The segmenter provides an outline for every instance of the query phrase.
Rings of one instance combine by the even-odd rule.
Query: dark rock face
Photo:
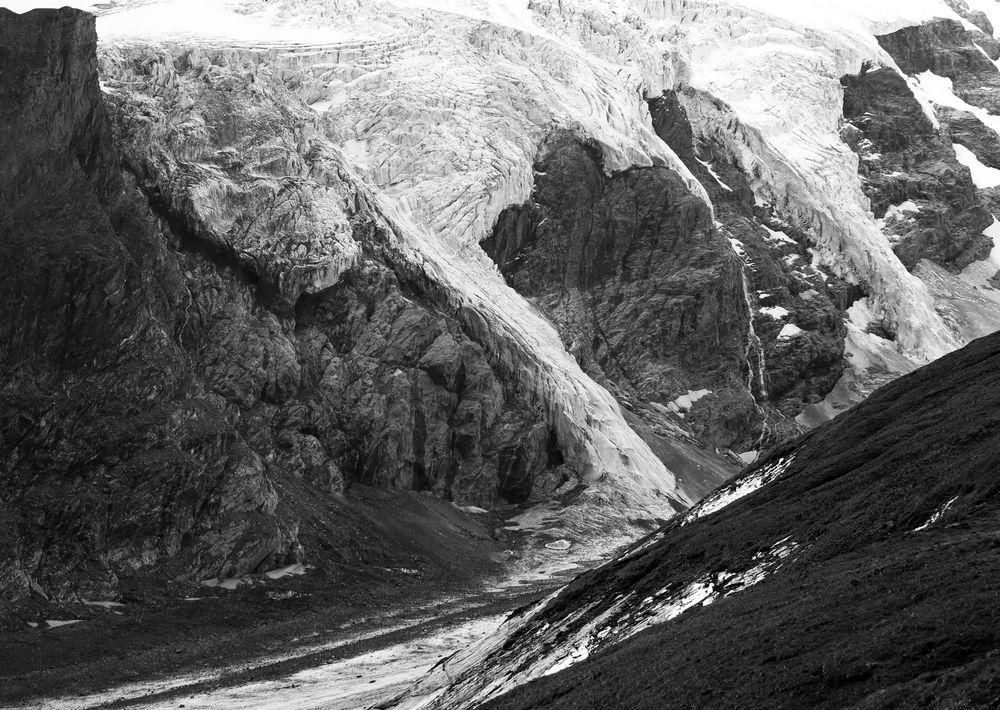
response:
[[[741,451],[768,445],[799,431],[793,420],[805,404],[822,398],[834,386],[842,370],[844,327],[834,291],[838,284],[826,274],[807,272],[811,259],[803,239],[775,238],[773,230],[796,231],[765,209],[755,207],[753,194],[740,170],[730,162],[723,146],[696,135],[676,94],[670,93],[649,102],[654,128],[704,186],[715,207],[715,221],[706,204],[671,171],[663,167],[639,168],[608,176],[603,173],[600,152],[564,132],[551,135],[537,156],[535,188],[530,203],[504,211],[484,248],[514,288],[534,300],[557,324],[569,349],[588,372],[631,408],[648,401],[663,407],[689,391],[712,390],[685,413],[682,424],[708,445]],[[801,327],[800,338],[779,337],[787,318]]]
[[[928,70],[952,80],[955,94],[971,105],[981,107],[996,113],[1000,103],[1000,72],[992,60],[1000,59],[1000,43],[990,35],[965,29],[959,22],[951,20],[936,20],[878,37],[879,44],[892,56],[903,72],[912,76]]]
[[[233,151],[234,136],[267,134],[265,119],[279,117],[281,97],[253,95],[252,77],[230,80],[233,106],[215,112],[206,149],[216,161],[272,160],[272,171],[291,160],[313,179],[257,179],[237,185],[238,170],[231,170],[229,192],[185,192],[208,169],[182,162],[159,150],[190,127],[161,120],[143,103],[122,95],[112,97],[116,143],[123,146],[125,171],[112,140],[96,73],[95,40],[92,16],[64,9],[19,15],[0,10],[0,600],[34,592],[52,597],[113,598],[120,579],[138,574],[198,579],[268,569],[301,559],[304,512],[290,501],[308,498],[313,521],[332,514],[353,482],[401,491],[429,491],[460,504],[490,506],[545,496],[564,482],[558,446],[538,406],[525,402],[453,317],[439,307],[427,284],[406,270],[393,268],[385,238],[390,228],[364,196],[324,155],[293,151],[295,138]],[[343,207],[344,231],[333,236],[309,235],[319,180]],[[207,217],[222,213],[231,227],[224,233]],[[241,132],[234,122],[259,121],[256,132]],[[237,110],[241,101],[259,108],[248,118]],[[322,252],[301,257],[307,244]]]
[[[844,77],[844,115],[847,122],[843,134],[846,141],[860,157],[859,168],[864,191],[871,201],[875,216],[883,220],[894,251],[908,269],[914,269],[921,259],[927,258],[943,266],[960,269],[988,254],[993,244],[982,232],[992,224],[992,216],[983,204],[968,168],[958,162],[951,144],[952,137],[946,127],[939,132],[927,117],[902,77],[890,70],[866,68],[860,75]],[[965,120],[963,133],[968,141],[974,132]],[[901,210],[895,207],[904,203],[910,203]]]
[[[674,522],[618,560],[577,579],[530,618],[485,665],[470,670],[465,677],[500,677],[493,666],[513,656],[523,669],[547,649],[534,644],[539,637],[564,639],[596,620],[588,659],[476,707],[503,708],[660,708],[666,691],[677,707],[829,708],[986,707],[996,699],[997,611],[991,580],[1000,572],[996,550],[998,475],[994,462],[1000,446],[1000,335],[980,340],[881,389],[851,411],[776,452],[743,475],[747,478],[775,470],[773,482],[718,512],[683,523]],[[611,647],[601,647],[600,639],[620,632],[618,624],[642,619],[644,600],[684,598],[696,583],[719,595],[710,605],[688,601],[686,610]],[[761,570],[748,587],[726,581],[747,570]],[[784,550],[776,565],[767,561],[774,549]],[[628,612],[611,609],[620,601]]]
[[[62,9],[21,15],[0,11],[4,116],[0,130],[6,146],[0,187],[3,231],[0,260],[4,265],[2,326],[2,455],[3,557],[0,596],[10,599],[29,590],[59,595],[72,578],[81,595],[104,596],[117,582],[116,572],[143,567],[188,548],[187,566],[196,570],[211,568],[225,574],[296,557],[295,528],[274,516],[277,498],[262,461],[228,423],[224,401],[211,395],[194,377],[190,361],[172,335],[180,297],[181,278],[158,239],[159,227],[118,174],[97,82],[93,17]]]
[[[946,127],[948,133],[953,143],[962,145],[970,149],[984,165],[996,168],[1000,167],[1000,135],[984,124],[972,113],[947,107],[936,107],[935,111],[942,125]]]
[[[649,102],[654,128],[704,186],[714,206],[717,230],[742,254],[744,286],[753,309],[753,331],[748,335],[747,352],[753,366],[749,386],[761,408],[763,436],[759,444],[772,444],[798,432],[793,420],[806,404],[823,398],[833,387],[842,373],[845,331],[842,313],[858,295],[845,283],[812,267],[807,236],[779,218],[769,206],[756,206],[754,194],[742,169],[734,162],[727,147],[713,136],[694,134],[679,93],[669,92]],[[803,332],[795,338],[779,338],[785,323],[794,323]],[[687,89],[691,99],[700,101],[696,91]]]
[[[727,400],[701,433],[712,445],[731,447],[748,438],[754,403],[744,389],[747,316],[736,256],[714,228],[708,206],[688,190],[681,178],[665,167],[637,168],[610,176],[603,174],[600,153],[567,133],[555,133],[542,145],[536,166],[536,184],[531,203],[504,211],[484,248],[514,288],[537,303],[558,324],[565,343],[586,371],[622,398],[667,404],[690,390],[712,389],[717,400]]]
[[[947,5],[962,17],[966,19],[976,26],[985,34],[992,37],[994,33],[994,29],[990,21],[984,12],[976,10],[972,10],[964,0],[946,0]]]

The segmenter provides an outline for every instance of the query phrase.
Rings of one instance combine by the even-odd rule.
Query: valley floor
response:
[[[209,597],[150,613],[124,615],[105,625],[77,624],[26,632],[7,632],[0,637],[0,656],[6,677],[0,685],[0,708],[39,707],[69,709],[102,707],[262,708],[266,707],[352,709],[368,706],[394,697],[440,659],[489,634],[514,610],[564,585],[577,570],[523,579],[509,579],[477,589],[471,584],[457,594],[434,597],[431,589],[392,610],[392,604],[377,604],[355,619],[348,608],[289,604],[280,609],[267,608],[267,596],[241,591],[231,597]]]
[[[439,660],[493,631],[510,612],[556,590],[585,568],[602,562],[585,558],[584,547],[548,550],[527,540],[528,531],[511,531],[503,516],[468,516],[449,504],[424,497],[420,500],[446,518],[408,527],[412,536],[441,539],[441,547],[453,550],[453,565],[433,564],[416,570],[404,566],[411,557],[379,559],[389,567],[359,565],[351,570],[327,565],[254,575],[214,586],[170,584],[166,592],[155,586],[131,588],[118,603],[30,604],[0,618],[0,708],[184,707],[191,708],[268,707],[360,709],[392,698]],[[356,505],[412,506],[414,501],[371,490],[357,493]],[[379,524],[388,527],[393,516],[384,516]]]

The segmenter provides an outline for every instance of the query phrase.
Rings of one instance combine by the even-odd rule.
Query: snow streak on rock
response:
[[[781,458],[777,462],[757,468],[725,485],[702,501],[694,508],[686,514],[680,523],[684,525],[715,512],[753,493],[776,479],[789,468],[794,459],[794,453]]]
[[[523,616],[511,618],[494,634],[464,652],[446,660],[390,708],[430,708],[455,710],[472,707],[534,679],[560,672],[598,652],[632,637],[651,626],[665,623],[698,606],[706,606],[758,584],[788,561],[800,545],[787,537],[754,556],[749,567],[741,571],[722,571],[701,577],[681,586],[674,584],[641,599],[632,592],[616,597],[610,605],[595,603],[583,606],[550,624],[539,621],[549,600],[539,603]],[[531,628],[532,624],[541,629],[533,632],[528,640],[515,635],[519,628]],[[488,678],[471,672],[488,660],[491,671]],[[444,681],[452,686],[443,692],[438,686]]]

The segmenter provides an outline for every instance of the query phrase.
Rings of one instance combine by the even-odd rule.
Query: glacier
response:
[[[705,190],[653,130],[644,98],[674,87],[691,87],[682,100],[697,132],[727,145],[733,162],[755,178],[751,186],[759,203],[770,205],[813,240],[817,262],[849,282],[866,284],[865,315],[897,333],[898,372],[935,358],[967,341],[969,328],[954,328],[936,309],[940,276],[908,272],[894,255],[861,190],[856,157],[840,139],[842,90],[838,80],[869,62],[899,71],[874,36],[934,18],[964,20],[943,2],[812,2],[807,5],[765,0],[518,2],[352,0],[329,3],[287,0],[278,3],[172,0],[164,2],[80,6],[97,12],[106,91],[128,84],[127,56],[207,57],[222,50],[222,61],[267,66],[315,112],[314,139],[334,147],[391,224],[401,258],[417,265],[476,330],[495,358],[521,372],[522,387],[542,402],[566,446],[568,462],[586,483],[594,510],[627,509],[633,517],[667,517],[692,502],[678,488],[675,477],[627,423],[615,399],[581,371],[546,318],[508,286],[478,246],[504,208],[526,200],[532,189],[532,163],[545,134],[559,126],[600,145],[608,174],[636,166],[667,165],[708,203]],[[328,286],[351,261],[350,245],[331,245],[337,258],[313,277],[312,290]],[[848,338],[855,366],[884,348],[860,328]],[[922,76],[913,86],[926,102],[941,102],[941,89]],[[781,335],[794,338],[799,329],[789,322]],[[13,10],[39,6],[18,1]]]

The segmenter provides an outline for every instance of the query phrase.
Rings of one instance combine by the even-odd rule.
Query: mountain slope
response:
[[[578,578],[557,595],[508,622],[508,633],[488,645],[444,662],[440,670],[456,680],[430,707],[477,707],[500,690],[533,681],[481,706],[493,708],[826,707],[987,707],[1000,695],[995,667],[1000,651],[996,586],[1000,484],[996,459],[1000,446],[1000,335],[980,340],[879,390],[862,404],[832,422],[778,450],[692,510],[611,563]]]
[[[192,583],[330,555],[348,562],[364,556],[360,529],[330,542],[353,488],[428,495],[469,523],[484,510],[500,551],[509,531],[571,548],[546,560],[605,554],[687,508],[759,453],[861,399],[876,385],[996,327],[994,187],[980,184],[997,134],[984,92],[1000,75],[995,25],[962,3],[815,3],[805,10],[769,0],[450,3],[373,0],[250,2],[168,0],[101,4],[95,26],[79,27],[73,44],[25,42],[42,15],[5,13],[4,91],[11,97],[1,127],[13,147],[3,161],[3,254],[9,267],[2,369],[4,597],[116,598],[121,578],[151,574]],[[919,139],[904,147],[882,140],[898,126],[919,127]],[[870,98],[890,89],[886,106]]]

